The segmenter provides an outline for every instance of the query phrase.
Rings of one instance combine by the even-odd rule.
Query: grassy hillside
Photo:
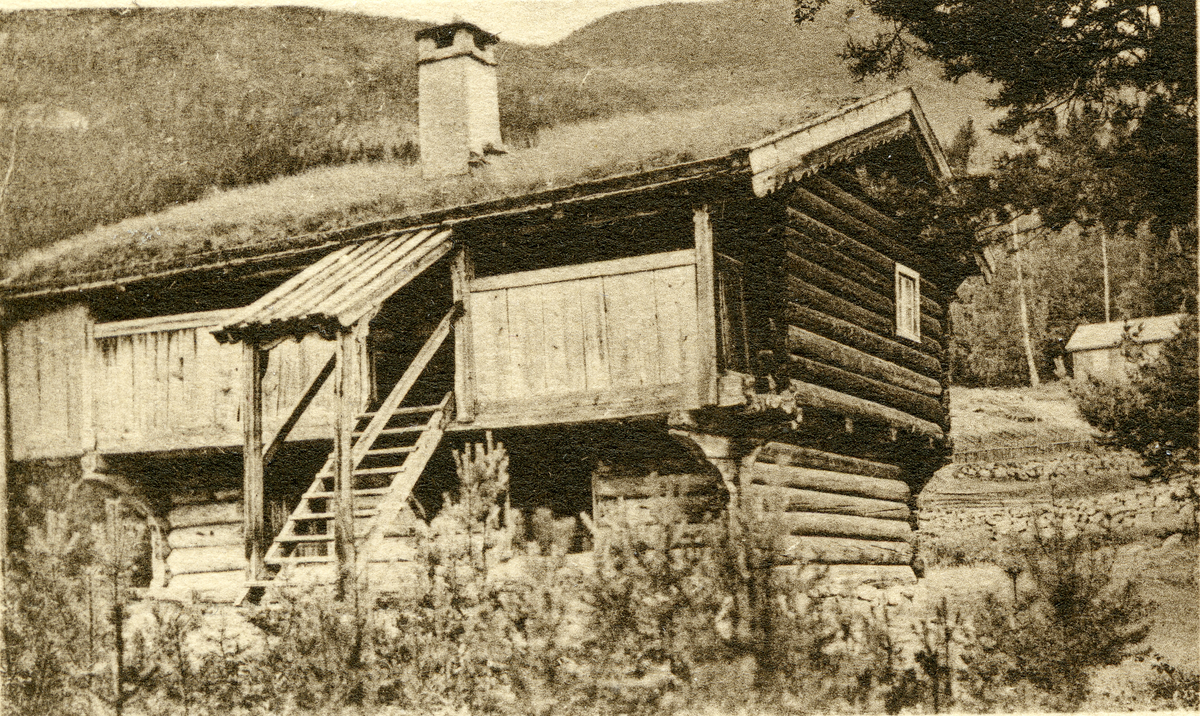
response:
[[[1014,447],[1037,444],[1091,440],[1095,432],[1080,416],[1074,402],[1062,382],[1050,382],[1035,388],[996,389],[955,386],[950,393],[950,405],[952,432],[956,450],[967,451],[1001,447]]]
[[[808,99],[776,95],[745,102],[687,110],[659,110],[555,126],[542,131],[535,146],[516,149],[501,159],[465,175],[430,181],[422,178],[419,166],[395,161],[363,162],[337,167],[318,167],[255,185],[211,191],[199,200],[102,226],[23,254],[5,265],[4,279],[14,284],[76,283],[107,278],[115,274],[164,270],[209,259],[226,258],[244,249],[286,248],[322,239],[317,233],[362,223],[560,187],[583,181],[724,155],[732,149],[815,117],[820,112]]]
[[[321,166],[366,161],[411,162],[416,152],[416,87],[414,31],[423,25],[411,21],[295,8],[244,9],[13,11],[0,15],[0,177],[12,159],[13,172],[0,209],[0,259],[94,228],[195,200],[207,194]],[[878,86],[853,84],[835,56],[848,27],[859,21],[831,11],[818,24],[798,28],[789,20],[790,0],[649,7],[609,16],[550,47],[499,46],[502,119],[507,142],[528,147],[546,127],[622,114],[694,109],[784,93],[820,106],[872,93]],[[944,137],[955,128],[973,91],[939,83],[927,72],[913,81]]]
[[[411,154],[415,112],[413,23],[288,9],[256,10],[17,12],[0,15],[0,31],[6,39],[2,54],[3,156],[7,165],[11,138],[16,130],[14,173],[0,221],[7,251],[41,245],[94,226],[197,198],[210,187],[250,183],[315,164]]]
[[[882,27],[856,0],[835,0],[812,21],[799,26],[792,21],[793,0],[729,0],[718,3],[654,5],[611,14],[572,34],[553,48],[592,70],[589,81],[598,77],[653,87],[654,95],[664,102],[712,102],[714,97],[739,97],[765,91],[799,92],[837,102],[873,94],[895,84],[879,79],[856,84],[838,55],[849,37],[865,39]],[[913,71],[896,82],[913,86],[939,137],[948,142],[967,116],[974,116],[977,126],[986,126],[994,115],[983,103],[990,91],[985,83],[972,78],[955,85],[944,81],[934,64],[917,61]],[[993,153],[1000,144],[987,137],[981,154]]]

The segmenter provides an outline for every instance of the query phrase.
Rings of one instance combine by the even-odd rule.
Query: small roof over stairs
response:
[[[263,345],[288,337],[299,338],[314,331],[328,340],[347,329],[447,253],[451,247],[451,232],[448,227],[436,227],[393,232],[358,243],[345,246],[324,257],[250,305],[238,311],[213,333],[219,341],[226,343],[245,342]]]

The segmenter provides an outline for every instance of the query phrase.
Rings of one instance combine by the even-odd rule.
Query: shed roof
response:
[[[1186,314],[1172,314],[1163,316],[1139,318],[1120,321],[1083,325],[1077,327],[1065,347],[1066,352],[1075,352],[1118,347],[1127,337],[1135,343],[1142,344],[1163,342],[1172,338],[1179,333],[1181,321]]]
[[[757,195],[766,195],[783,183],[906,135],[915,139],[933,177],[946,178],[950,171],[912,91],[906,88],[849,105],[815,118],[813,97],[778,95],[752,104],[742,103],[676,112],[632,115],[552,128],[531,148],[516,151],[467,176],[425,181],[418,166],[384,162],[324,168],[258,185],[219,192],[199,201],[99,228],[26,254],[6,266],[0,292],[13,297],[73,291],[226,265],[230,261],[326,245],[355,242],[387,232],[442,222],[467,220],[499,210],[513,211],[611,191],[613,187],[656,186],[667,180],[696,180],[723,174],[744,177]]]
[[[262,344],[288,336],[299,337],[314,331],[331,340],[340,329],[348,328],[448,252],[451,248],[450,229],[435,227],[415,231],[395,232],[359,243],[345,246],[314,263],[252,304],[235,312],[214,334],[220,342],[250,341]]]

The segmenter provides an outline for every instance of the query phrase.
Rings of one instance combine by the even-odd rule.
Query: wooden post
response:
[[[1110,278],[1107,245],[1107,229],[1101,225],[1101,245],[1103,272],[1104,307],[1105,323],[1111,322],[1111,314],[1110,307],[1111,303],[1110,282]]]
[[[6,610],[7,550],[8,511],[7,488],[7,473],[10,451],[9,434],[7,376],[7,366],[3,325],[0,323],[0,711],[6,711],[8,674],[7,642],[4,635],[7,615]],[[3,307],[0,305],[0,320],[4,317]]]
[[[95,451],[97,446],[95,430],[95,418],[94,383],[96,371],[96,356],[94,332],[94,317],[89,313],[84,319],[84,343],[82,361],[80,372],[80,432],[81,448],[85,454]]]
[[[356,343],[353,329],[338,334],[336,348],[337,366],[334,377],[334,389],[337,402],[334,448],[334,478],[335,506],[334,543],[338,574],[337,579],[337,597],[343,600],[353,587],[355,554],[353,514],[353,472],[352,435],[355,425],[358,406],[358,395],[355,389],[357,374],[355,356]]]
[[[455,391],[456,421],[466,423],[473,422],[475,413],[474,362],[472,323],[472,314],[470,308],[470,283],[474,277],[474,268],[466,249],[462,247],[456,255],[452,268],[453,300],[457,303],[461,303],[462,311],[455,324],[454,332],[455,340]]]
[[[261,578],[263,571],[265,533],[264,516],[263,419],[263,403],[262,382],[269,354],[259,346],[247,343],[243,347],[243,363],[245,394],[243,413],[244,442],[243,449],[243,486],[244,536],[248,563],[247,570],[247,580],[255,580]]]
[[[698,389],[699,405],[717,405],[719,396],[718,386],[716,339],[715,275],[712,225],[708,205],[694,208],[694,231],[695,237],[697,316],[699,343],[699,372]]]

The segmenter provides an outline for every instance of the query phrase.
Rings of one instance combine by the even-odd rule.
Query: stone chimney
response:
[[[472,165],[483,161],[486,154],[502,153],[495,57],[492,48],[499,38],[470,23],[461,21],[417,31],[419,96],[418,101],[420,157],[423,175],[428,178],[467,173]]]

